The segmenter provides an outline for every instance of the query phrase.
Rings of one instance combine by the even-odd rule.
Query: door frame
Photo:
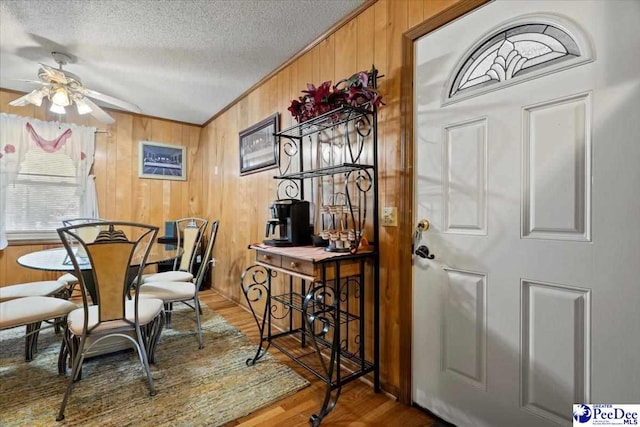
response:
[[[400,174],[400,191],[399,210],[401,214],[399,224],[399,237],[401,255],[399,261],[400,276],[399,301],[399,322],[400,330],[399,343],[400,347],[399,358],[399,398],[401,402],[409,405],[413,404],[412,397],[412,319],[413,287],[412,254],[407,251],[412,240],[414,231],[414,181],[415,177],[414,162],[414,134],[413,130],[414,100],[413,92],[414,50],[415,41],[425,35],[487,3],[492,0],[462,0],[405,32],[402,37],[402,49],[400,107],[401,111],[400,118],[401,131],[400,136],[400,153],[402,169],[405,173]]]

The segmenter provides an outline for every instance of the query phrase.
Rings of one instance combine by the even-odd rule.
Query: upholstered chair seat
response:
[[[17,298],[0,302],[0,330],[8,329],[21,326],[26,326],[25,353],[25,359],[29,361],[33,360],[37,347],[37,341],[39,332],[43,321],[63,322],[67,314],[78,307],[73,303],[65,299],[43,296],[26,296],[28,297]],[[58,369],[60,373],[64,373],[64,366],[63,361],[59,361]]]
[[[67,287],[67,291],[69,295],[70,296],[71,296],[75,287],[79,282],[79,281],[75,275],[71,273],[66,273],[56,279],[58,280],[65,283]]]
[[[36,282],[32,282],[0,287],[0,302],[26,297],[41,296],[50,296],[58,294],[66,288],[66,283],[61,281],[38,281]]]
[[[64,299],[42,296],[28,296],[30,297],[19,298],[6,301],[0,303],[0,329],[7,329],[52,319],[63,317],[73,310],[77,308],[76,304]]]
[[[65,274],[61,276],[56,280],[61,281],[62,281],[68,284],[77,284],[78,282],[78,278],[77,280],[76,276],[71,273],[65,273]]]
[[[122,319],[115,320],[108,322],[99,322],[99,306],[96,305],[88,307],[89,320],[87,326],[95,334],[103,331],[110,331],[116,329],[120,326],[124,328],[130,328],[131,324]],[[139,309],[139,322],[141,326],[147,325],[159,316],[163,309],[163,301],[159,299],[146,299],[144,304],[140,304]],[[67,323],[70,332],[77,336],[82,335],[84,324],[84,308],[78,308],[68,314]],[[125,315],[128,322],[135,322],[135,304],[133,300],[125,301]]]
[[[170,303],[172,300],[179,301],[194,297],[196,287],[194,283],[190,282],[152,282],[144,284],[143,283],[141,297],[148,298],[160,298]]]
[[[165,271],[167,272],[162,272],[150,274],[146,274],[142,276],[142,283],[161,282],[187,282],[192,281],[194,277],[192,273],[185,271]]]

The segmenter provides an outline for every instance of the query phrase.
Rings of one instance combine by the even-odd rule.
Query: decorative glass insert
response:
[[[472,88],[477,89],[498,83],[507,81],[533,71],[581,56],[580,48],[574,39],[565,31],[555,26],[544,23],[527,23],[507,28],[491,35],[472,52],[463,63],[457,73],[447,97],[452,98]]]

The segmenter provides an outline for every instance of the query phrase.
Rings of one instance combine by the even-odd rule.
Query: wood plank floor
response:
[[[385,426],[438,426],[438,423],[421,411],[398,402],[383,393],[375,394],[371,386],[361,381],[354,381],[342,387],[342,393],[335,408],[323,421],[321,425],[325,427],[338,426],[344,427]],[[226,424],[226,427],[237,426],[247,427],[252,426],[277,426],[281,427],[298,426],[309,426],[309,417],[321,407],[325,391],[325,384],[275,349],[270,349],[270,353],[276,356],[310,382],[310,386],[286,398],[247,416]],[[257,344],[259,336],[255,322],[251,314],[243,308],[212,290],[207,290],[200,293],[201,301],[220,314],[230,323],[239,329]]]

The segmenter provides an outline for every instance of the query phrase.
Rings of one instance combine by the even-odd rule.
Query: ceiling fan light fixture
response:
[[[56,113],[61,114],[65,114],[66,112],[64,106],[57,105],[56,103],[52,102],[50,107],[50,111]]]
[[[90,113],[94,110],[81,98],[77,99],[75,99],[75,101],[77,109],[78,114],[83,115],[89,113]]]
[[[94,102],[93,99],[118,107],[123,110],[141,113],[140,108],[136,105],[87,88],[83,86],[78,76],[63,69],[63,65],[72,62],[72,56],[59,52],[52,52],[53,57],[59,68],[55,68],[45,64],[41,63],[38,72],[39,81],[25,80],[30,83],[41,83],[42,87],[9,102],[9,105],[19,107],[31,104],[42,106],[43,97],[49,100],[45,105],[52,112],[65,115],[67,106],[71,106],[75,103],[78,114],[82,115],[90,113],[93,117],[103,123],[112,124],[116,120]]]
[[[69,95],[64,87],[59,87],[55,89],[53,94],[50,99],[51,99],[52,104],[62,107],[68,106],[71,102],[70,103]]]

